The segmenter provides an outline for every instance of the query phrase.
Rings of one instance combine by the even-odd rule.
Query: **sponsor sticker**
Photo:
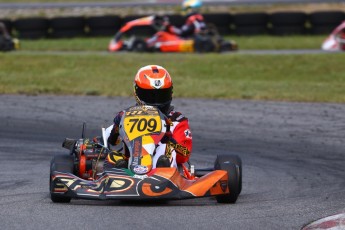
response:
[[[139,179],[144,179],[148,177],[147,175],[138,175],[136,174],[132,177]]]
[[[148,168],[147,166],[137,165],[133,168],[134,173],[139,174],[144,174],[148,172]]]
[[[227,181],[220,181],[220,186],[223,192],[227,192],[226,191],[228,185]]]
[[[185,136],[188,138],[192,139],[192,135],[190,130],[188,129],[187,128],[184,132]]]

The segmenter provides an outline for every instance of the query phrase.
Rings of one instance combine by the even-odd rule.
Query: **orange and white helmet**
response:
[[[157,106],[163,113],[167,113],[170,106],[172,100],[173,86],[172,80],[168,71],[164,68],[160,66],[156,65],[149,65],[143,67],[139,69],[135,77],[134,84],[134,91],[136,100],[139,105],[145,104],[148,105]]]

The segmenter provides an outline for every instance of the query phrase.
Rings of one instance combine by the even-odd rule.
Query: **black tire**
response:
[[[254,35],[265,34],[267,33],[268,15],[265,13],[261,13],[257,12],[259,13],[241,13],[233,15],[233,21],[235,28],[235,33],[239,35]]]
[[[227,35],[232,34],[232,32],[230,26],[230,25],[228,26],[217,26],[218,33],[221,35]]]
[[[216,198],[217,202],[220,203],[236,203],[237,199],[239,195],[238,190],[239,190],[238,183],[238,173],[237,166],[233,163],[229,162],[227,163],[219,163],[219,168],[217,168],[215,169],[223,170],[227,171],[228,175],[228,185],[230,193],[229,194],[221,195],[217,195]]]
[[[345,13],[341,11],[317,11],[319,12],[314,12],[310,14],[309,15],[309,19],[311,24],[314,25],[322,25],[326,26],[333,25],[339,25],[344,19],[345,21]]]
[[[233,16],[233,21],[236,27],[237,26],[266,26],[268,21],[268,15],[265,13],[239,13],[234,15]]]
[[[221,41],[219,44],[220,48],[219,52],[224,52],[235,51],[239,49],[238,44],[234,41]]]
[[[243,177],[242,168],[242,161],[240,157],[237,155],[233,154],[231,155],[217,155],[218,162],[224,162],[229,161],[233,163],[238,166],[239,170],[239,191],[238,189],[239,194],[241,193],[242,189],[242,175]],[[215,166],[216,168],[216,163]],[[216,161],[217,163],[217,160]]]
[[[19,19],[13,22],[14,28],[18,34],[19,38],[30,39],[35,39],[44,38],[47,36],[49,27],[49,23],[48,19],[44,18],[27,18],[23,19]]]
[[[277,13],[272,13],[269,17],[269,21],[271,22],[273,26],[304,26],[304,23],[305,25],[307,19],[307,15],[303,12],[275,12]]]
[[[338,26],[336,25],[334,26],[313,26],[310,30],[312,35],[313,34],[329,34]]]
[[[201,36],[199,35],[194,37],[194,48],[195,52],[202,53],[210,52],[214,52],[217,51],[215,42],[210,37],[206,36]]]
[[[272,29],[272,34],[275,35],[290,35],[301,34],[305,34],[306,32],[306,28],[303,26],[274,26]]]
[[[44,18],[25,18],[21,19],[18,19],[13,22],[15,29],[20,30],[30,31],[35,30],[47,30],[49,25],[48,23],[48,19]]]
[[[147,50],[147,46],[146,42],[142,39],[137,38],[133,43],[133,45],[131,51],[138,52],[146,52]]]
[[[170,25],[171,24],[177,27],[180,27],[184,25],[185,21],[184,17],[178,14],[179,15],[170,15],[166,16],[169,18]]]
[[[97,16],[93,17],[90,17],[86,19],[86,26],[87,26],[89,30],[88,35],[93,36],[106,36],[115,34],[120,28],[122,23],[122,19],[118,16]]]
[[[238,35],[256,35],[267,34],[268,31],[266,26],[237,26],[235,30],[235,33]]]
[[[50,194],[51,200],[55,203],[68,203],[72,200],[70,199],[72,198],[61,195],[52,193],[52,182],[51,178],[52,172],[56,171],[68,173],[74,173],[74,160],[73,156],[69,155],[57,155],[52,158],[50,165],[50,182],[49,186],[50,190]]]
[[[230,27],[230,25],[232,21],[232,16],[228,13],[209,13],[207,14],[203,14],[205,22],[208,23],[214,24],[217,27]]]
[[[50,20],[50,26],[52,30],[51,36],[55,38],[64,38],[81,37],[85,35],[85,21],[83,17],[57,17],[59,18],[54,18]]]

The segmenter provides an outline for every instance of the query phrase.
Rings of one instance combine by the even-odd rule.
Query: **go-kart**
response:
[[[191,163],[181,164],[176,168],[168,167],[159,167],[153,168],[153,157],[157,146],[169,128],[170,124],[165,115],[160,112],[155,106],[135,106],[127,109],[122,117],[119,128],[119,134],[130,155],[127,168],[106,168],[104,162],[107,155],[111,150],[107,145],[104,127],[102,135],[103,143],[85,138],[83,134],[81,139],[65,139],[62,146],[70,151],[67,155],[56,155],[52,158],[50,168],[50,194],[52,202],[70,202],[71,198],[99,200],[170,200],[214,196],[219,203],[235,203],[242,189],[242,161],[237,155],[218,155],[215,161],[214,168],[196,169]],[[168,146],[173,149],[172,143]]]
[[[215,27],[211,25],[203,32],[196,35],[192,38],[183,38],[171,33],[165,31],[166,25],[169,24],[167,17],[153,16],[149,16],[127,22],[116,34],[111,40],[108,46],[108,51],[112,52],[123,51],[148,52],[217,52],[234,51],[238,49],[238,44],[234,41],[225,41],[218,33]],[[144,26],[148,26],[155,30],[155,34],[149,38],[144,38],[137,35],[133,34],[126,41],[122,38],[131,34],[133,28]]]
[[[342,22],[342,23],[333,30],[331,34],[327,37],[323,43],[321,48],[324,50],[329,51],[344,51],[345,49],[345,21]]]

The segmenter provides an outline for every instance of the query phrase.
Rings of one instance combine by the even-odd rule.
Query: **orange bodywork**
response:
[[[149,17],[145,17],[130,21],[125,24],[120,30],[120,32],[124,33],[128,31],[135,26],[147,26],[152,25],[154,18],[153,16],[147,16]]]
[[[156,192],[152,191],[151,186],[152,185],[148,183],[144,183],[142,187],[142,191],[146,196],[155,197],[163,195],[168,194],[173,191],[169,188],[165,188],[162,192]]]
[[[153,45],[157,47],[162,52],[194,52],[194,40],[190,39],[183,39],[178,36],[175,35],[164,31],[160,31],[155,34],[156,39]]]
[[[141,179],[136,178],[129,175],[124,175],[108,174],[95,181],[84,180],[73,175],[62,173],[57,173],[52,175],[52,180],[55,183],[53,191],[57,193],[63,193],[69,190],[77,194],[82,192],[83,196],[89,194],[92,198],[96,195],[100,197],[105,196],[110,199],[143,197],[141,198],[180,198],[190,198],[210,196],[227,194],[231,192],[228,187],[228,176],[226,171],[220,170],[213,171],[200,178],[195,178],[194,180],[190,180],[181,175],[179,171],[175,168],[157,168],[152,170],[148,176]]]
[[[227,172],[222,170],[216,170],[209,173],[201,178],[198,178],[194,180],[189,180],[181,176],[181,175],[176,168],[156,168],[155,175],[163,177],[168,180],[174,183],[180,190],[188,192],[192,194],[197,197],[205,196],[208,191],[210,191],[211,195],[217,195],[221,194],[230,193],[227,185],[225,190],[221,187],[221,182],[227,182],[228,179]]]

